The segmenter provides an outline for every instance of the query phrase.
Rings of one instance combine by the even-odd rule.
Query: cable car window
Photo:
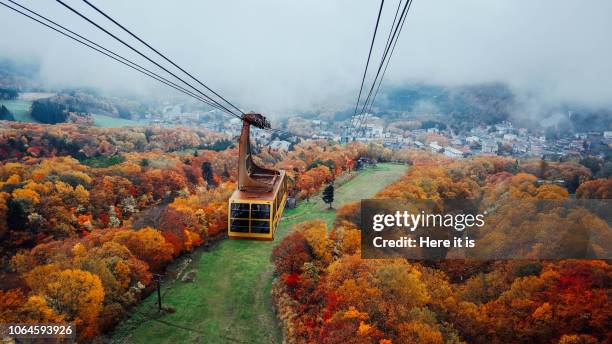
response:
[[[251,218],[256,219],[269,219],[270,215],[270,205],[268,204],[252,204],[251,213]]]
[[[231,222],[231,226],[230,224],[231,231],[235,232],[248,233],[249,231],[249,220],[232,219]]]
[[[269,221],[265,221],[254,220],[251,224],[251,232],[254,233],[269,233],[270,229],[270,223]]]
[[[232,203],[231,206],[231,217],[234,218],[249,218],[249,211],[250,213],[249,205],[251,204],[245,203]]]

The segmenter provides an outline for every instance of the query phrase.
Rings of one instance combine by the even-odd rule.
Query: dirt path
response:
[[[313,197],[312,201],[301,203],[296,209],[286,210],[275,242],[261,242],[234,240],[224,240],[209,251],[199,250],[191,255],[193,261],[189,269],[198,270],[194,283],[175,282],[162,289],[164,303],[172,306],[177,312],[156,318],[152,311],[155,298],[153,294],[136,307],[129,319],[123,322],[114,333],[111,342],[120,343],[282,343],[282,338],[272,306],[270,296],[273,268],[269,260],[272,249],[289,231],[294,224],[311,219],[322,219],[331,224],[335,216],[335,210],[329,210],[319,197]],[[378,167],[361,172],[358,176],[336,189],[334,206],[361,199],[368,198],[403,174],[406,166],[379,163]]]

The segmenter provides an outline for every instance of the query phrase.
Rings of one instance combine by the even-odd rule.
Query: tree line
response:
[[[162,272],[171,261],[207,242],[225,238],[227,226],[227,200],[235,189],[237,162],[237,148],[219,151],[199,150],[192,154],[161,151],[128,151],[130,138],[136,138],[146,144],[146,137],[168,147],[176,147],[190,138],[198,138],[198,132],[176,131],[172,135],[163,129],[87,130],[88,136],[72,125],[50,126],[22,124],[23,131],[8,131],[10,137],[18,139],[28,137],[28,149],[42,143],[46,134],[53,130],[63,140],[54,140],[39,151],[29,151],[17,160],[3,160],[0,165],[0,278],[0,322],[75,322],[79,341],[90,341],[110,330],[129,310],[152,290],[152,274]],[[303,175],[318,176],[321,172],[330,180],[349,169],[358,155],[369,150],[365,145],[357,144],[345,147],[323,141],[297,144],[293,153],[264,149],[257,161],[266,166],[291,166],[292,193],[300,198],[295,182],[301,180]],[[118,149],[106,159],[82,162],[70,156],[56,156],[65,151],[65,144],[91,139],[106,140]],[[311,163],[318,160],[332,163],[315,166]],[[318,182],[308,186],[313,190],[323,186]]]
[[[298,224],[274,249],[271,259],[275,268],[276,279],[273,284],[273,298],[286,341],[293,343],[502,343],[541,342],[570,344],[606,342],[610,340],[609,321],[612,312],[608,306],[612,266],[606,260],[506,260],[502,261],[464,260],[408,261],[404,259],[361,260],[360,206],[358,202],[340,207],[331,229],[322,221],[309,221]],[[591,228],[606,226],[602,235],[609,233],[609,227],[592,214],[571,212],[566,209],[533,216],[533,209],[513,208],[511,201],[518,199],[538,200],[549,199],[563,200],[569,197],[568,189],[559,185],[538,183],[538,177],[521,169],[531,170],[532,165],[518,166],[513,159],[496,157],[477,158],[455,161],[431,154],[404,151],[403,155],[413,165],[402,178],[377,194],[375,198],[412,200],[477,199],[483,207],[501,209],[496,224],[495,239],[486,236],[482,239],[492,250],[513,249],[517,240],[529,239],[525,235],[542,227],[561,228],[571,221],[587,224]],[[582,176],[575,195],[580,198],[610,198],[612,187],[609,179],[590,179],[590,173],[579,165],[559,164],[547,173],[573,179],[575,175]],[[507,210],[514,213],[513,221],[522,220],[523,224],[509,224]],[[598,236],[595,245],[611,239]],[[526,232],[515,233],[510,231],[520,227]]]

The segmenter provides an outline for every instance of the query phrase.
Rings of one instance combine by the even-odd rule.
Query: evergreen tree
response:
[[[322,198],[325,203],[328,204],[330,209],[332,209],[332,204],[334,200],[334,188],[333,183],[331,183],[324,189]]]
[[[12,113],[3,105],[0,105],[0,120],[5,120],[14,121],[14,117]]]
[[[209,187],[216,187],[217,183],[214,178],[214,174],[211,163],[209,162],[203,162],[201,169],[202,169],[202,175],[206,182]]]

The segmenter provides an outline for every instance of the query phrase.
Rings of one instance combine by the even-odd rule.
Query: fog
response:
[[[342,108],[355,101],[379,5],[378,1],[337,0],[295,1],[267,0],[197,1],[92,0],[95,4],[245,110],[258,110],[273,113]],[[612,47],[609,36],[612,31],[612,2],[605,0],[576,1],[562,0],[415,0],[412,7],[385,79],[385,87],[392,87],[411,82],[423,82],[450,85],[497,81],[507,83],[518,93],[546,102],[572,102],[595,106],[612,106]],[[160,94],[174,96],[176,92],[65,38],[1,6],[0,11],[0,56],[18,59],[30,59],[40,63],[42,80],[53,87],[89,86],[108,91],[133,93],[145,96]],[[54,1],[24,0],[19,2],[110,48],[146,64],[143,60]],[[373,62],[377,63],[397,5],[396,1],[386,0]],[[130,38],[79,0],[65,1],[126,39]]]

